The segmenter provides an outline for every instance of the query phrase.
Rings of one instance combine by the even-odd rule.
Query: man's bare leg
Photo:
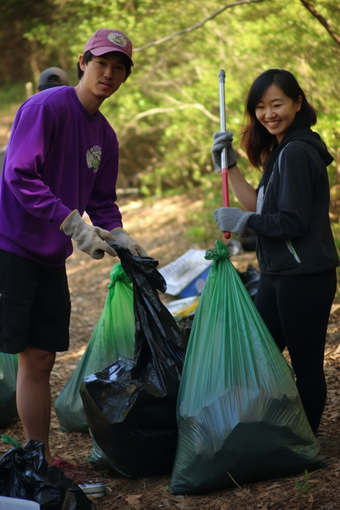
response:
[[[51,413],[51,396],[49,380],[55,359],[55,353],[38,349],[27,347],[24,351],[19,354],[19,364],[17,382],[17,407],[19,416],[23,424],[26,440],[33,439],[44,443],[45,447],[45,458],[48,464],[51,464],[53,458],[50,452],[49,443],[49,433]]]

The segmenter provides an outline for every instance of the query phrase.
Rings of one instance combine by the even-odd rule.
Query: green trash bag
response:
[[[18,355],[14,354],[0,353],[0,429],[6,428],[14,422],[19,420],[16,405],[16,385],[18,365]]]
[[[326,463],[319,453],[319,446],[306,417],[290,367],[274,342],[243,283],[229,259],[231,254],[222,242],[216,241],[216,249],[206,251],[206,258],[213,261],[195,316],[191,332],[182,375],[177,402],[178,443],[169,491],[175,494],[200,494],[236,487],[235,482],[239,485],[298,473],[324,467]]]
[[[83,378],[94,373],[102,370],[114,362],[120,357],[133,358],[135,333],[135,321],[133,303],[133,289],[132,284],[120,264],[115,264],[110,274],[111,280],[107,297],[102,313],[93,332],[87,347],[78,365],[60,394],[55,403],[55,409],[62,430],[69,432],[75,431],[88,432],[88,428],[81,398],[79,392]]]

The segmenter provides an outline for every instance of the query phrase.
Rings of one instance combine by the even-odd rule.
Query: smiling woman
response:
[[[280,142],[284,135],[291,128],[309,128],[315,124],[317,120],[315,110],[308,101],[304,92],[292,74],[284,70],[274,69],[262,73],[253,83],[248,94],[246,106],[246,114],[248,118],[248,123],[243,131],[243,141],[249,160],[257,169],[264,165],[273,147],[275,141]],[[279,128],[279,132],[273,131],[273,127]],[[271,126],[267,121],[274,122]],[[275,136],[279,135],[280,140]],[[280,123],[277,127],[275,123]]]
[[[295,119],[296,113],[301,109],[302,99],[301,94],[296,101],[286,95],[277,85],[273,84],[266,90],[256,107],[255,112],[256,117],[263,126],[272,134],[275,136],[279,144]]]
[[[242,134],[243,143],[250,161],[255,167],[263,169],[263,175],[257,190],[253,189],[244,178],[236,164],[229,169],[229,180],[237,198],[247,212],[237,208],[219,208],[214,211],[214,216],[221,231],[236,232],[240,237],[257,236],[257,255],[261,274],[255,301],[256,306],[280,350],[288,348],[296,378],[297,385],[306,414],[313,432],[317,432],[326,400],[326,384],[323,369],[324,349],[328,319],[336,288],[336,271],[339,261],[330,225],[329,214],[330,195],[327,168],[333,159],[319,135],[310,129],[316,122],[316,114],[294,76],[288,70],[272,69],[261,74],[254,82],[249,91],[246,103],[247,123]],[[214,134],[213,155],[226,148],[229,161],[236,154],[232,146],[232,132]]]

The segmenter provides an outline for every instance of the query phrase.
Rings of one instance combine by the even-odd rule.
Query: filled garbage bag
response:
[[[235,483],[241,484],[294,474],[323,467],[326,461],[319,454],[319,446],[306,417],[290,367],[276,345],[230,260],[228,250],[222,242],[216,240],[216,249],[207,251],[206,256],[214,259],[193,323],[184,365],[177,403],[178,443],[176,456],[170,484],[170,491],[175,494],[199,494],[235,487]]]
[[[88,426],[86,420],[81,397],[79,392],[81,383],[84,377],[103,369],[118,359],[120,357],[133,357],[135,326],[133,303],[133,290],[131,282],[120,264],[115,264],[110,274],[111,279],[105,304],[103,310],[89,341],[88,345],[78,365],[55,402],[55,408],[62,430],[70,432],[75,431],[88,432]]]
[[[99,447],[109,459],[112,466],[123,475],[134,478],[157,475],[170,474],[175,456],[177,440],[176,401],[184,359],[186,340],[180,331],[174,318],[160,300],[157,290],[166,291],[166,282],[156,268],[158,261],[148,257],[144,258],[132,256],[128,250],[120,249],[112,242],[108,243],[116,250],[126,273],[133,283],[135,323],[135,349],[133,359],[120,357],[117,361],[102,371],[84,378],[81,388],[81,395],[90,431]]]
[[[92,442],[92,452],[91,454],[87,459],[88,462],[94,464],[99,467],[115,470],[115,466],[105,454],[98,445],[93,436],[91,432],[91,430],[89,430]]]
[[[48,465],[44,458],[44,444],[30,439],[23,448],[13,448],[6,452],[0,461],[0,495],[7,497],[34,501],[40,504],[40,510],[95,510],[95,505],[88,499],[83,491],[71,480],[65,476],[59,468]]]
[[[18,416],[16,404],[16,385],[18,365],[18,355],[4,353],[0,353],[0,429],[6,428],[19,419]]]

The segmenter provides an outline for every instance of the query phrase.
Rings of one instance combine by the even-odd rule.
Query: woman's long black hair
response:
[[[249,160],[255,167],[259,168],[264,165],[276,141],[276,136],[271,134],[257,119],[255,113],[256,106],[260,101],[268,87],[274,84],[282,90],[285,95],[291,98],[294,102],[298,101],[299,96],[302,96],[302,105],[288,131],[300,128],[309,128],[316,123],[317,119],[315,110],[308,102],[304,93],[293,74],[286,70],[278,69],[271,69],[266,71],[256,78],[249,91],[246,102],[246,111],[245,115],[247,122],[241,133],[242,137],[241,139]]]

